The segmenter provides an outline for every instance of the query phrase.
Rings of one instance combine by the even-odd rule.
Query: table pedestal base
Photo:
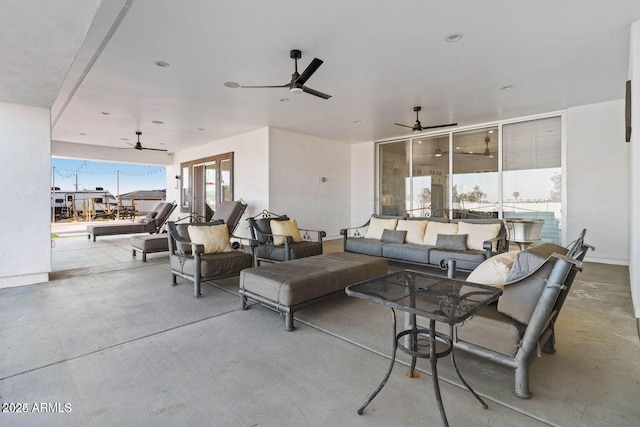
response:
[[[452,342],[453,325],[450,325],[450,336],[435,331],[435,320],[430,319],[429,329],[417,328],[416,323],[415,315],[412,315],[412,327],[397,334],[397,320],[395,310],[391,308],[392,312],[393,330],[393,334],[392,353],[390,365],[382,381],[377,388],[363,405],[358,409],[357,414],[362,415],[363,411],[382,389],[390,377],[396,359],[396,355],[398,348],[412,357],[409,375],[410,379],[414,377],[417,358],[428,358],[430,361],[434,391],[440,415],[444,425],[448,427],[448,423],[441,396],[437,368],[437,359],[451,354],[452,363],[456,373],[463,384],[474,396],[481,404],[485,410],[489,407],[487,405],[468,384],[464,379],[459,371],[455,360]],[[418,334],[428,334],[429,338],[429,353],[418,351]],[[400,344],[400,340],[408,336],[410,339],[410,348]],[[437,347],[437,342],[443,343],[446,347],[438,352]]]

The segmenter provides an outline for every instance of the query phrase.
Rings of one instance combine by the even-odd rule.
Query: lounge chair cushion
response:
[[[565,255],[568,250],[564,247],[549,243],[545,243],[520,252],[516,256],[512,268],[506,280],[502,295],[498,301],[498,311],[527,326],[546,284],[556,259],[548,257],[555,253]],[[517,283],[512,283],[528,275],[530,279]]]
[[[289,243],[289,259],[292,260],[322,254],[322,246],[318,242],[306,241]],[[260,245],[254,249],[256,257],[262,259],[272,261],[281,262],[286,260],[286,254],[284,245],[277,246],[269,245]]]
[[[285,243],[286,236],[291,236],[294,242],[301,242],[302,240],[298,226],[297,222],[294,218],[290,220],[271,220],[270,226],[271,230],[274,235],[273,240],[274,245],[284,245]]]
[[[510,357],[514,357],[519,348],[521,337],[524,332],[526,327],[522,325],[505,315],[497,311],[495,303],[482,308],[472,316],[473,317],[456,328],[457,339],[463,341],[467,342],[492,350]]]
[[[202,244],[204,247],[204,254],[211,254],[232,251],[229,235],[228,228],[224,223],[219,225],[201,226],[195,226],[191,225],[187,227],[188,232],[191,242],[197,244]]]
[[[496,255],[486,260],[470,273],[466,280],[475,283],[498,287],[502,289],[512,267],[515,258],[519,252],[517,250]]]

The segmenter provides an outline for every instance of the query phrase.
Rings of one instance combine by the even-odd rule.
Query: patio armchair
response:
[[[577,273],[582,270],[582,262],[588,250],[594,248],[583,241],[587,230],[583,230],[578,239],[567,248],[554,244],[546,243],[531,247],[524,251],[501,254],[493,258],[513,256],[513,264],[506,274],[506,280],[480,280],[487,275],[475,270],[483,269],[483,264],[490,265],[497,262],[492,259],[486,261],[470,274],[467,281],[503,287],[503,293],[496,303],[481,309],[469,320],[450,329],[448,325],[438,325],[439,332],[451,334],[454,348],[468,352],[485,359],[502,364],[515,370],[515,394],[519,397],[528,399],[531,395],[529,389],[529,366],[541,351],[551,354],[555,352],[555,327],[558,316]],[[464,294],[464,285],[459,292]],[[416,322],[421,326],[419,317]],[[405,322],[410,323],[409,316]]]
[[[254,246],[253,240],[232,235],[228,231],[228,225],[221,220],[211,222],[189,223],[177,224],[172,221],[167,222],[169,252],[172,281],[173,286],[177,286],[177,276],[193,282],[194,288],[194,297],[201,297],[201,283],[205,281],[224,278],[237,275],[244,269],[254,266],[253,250]],[[248,245],[249,252],[244,251]],[[235,245],[230,242],[234,240]]]
[[[295,219],[290,219],[285,215],[279,215],[266,210],[254,217],[248,218],[252,238],[255,239],[257,245],[254,251],[257,265],[262,261],[267,262],[283,262],[322,254],[322,238],[326,236],[326,232],[322,231],[299,228]]]

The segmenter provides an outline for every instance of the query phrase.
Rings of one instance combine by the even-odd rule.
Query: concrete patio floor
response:
[[[48,283],[0,290],[0,342],[3,354],[0,366],[0,402],[11,405],[12,413],[0,412],[0,425],[52,426],[56,425],[321,426],[398,426],[441,425],[426,361],[420,361],[418,367],[423,373],[417,380],[406,377],[406,366],[398,363],[385,387],[361,417],[355,411],[377,386],[389,364],[390,321],[388,309],[341,294],[298,313],[295,332],[286,332],[280,315],[257,304],[242,312],[237,294],[237,277],[203,285],[203,299],[192,298],[192,286],[181,279],[178,287],[171,287],[167,254],[150,254],[146,263],[131,257],[130,236],[103,237],[94,243],[82,236],[54,239],[52,280]],[[578,276],[557,325],[557,353],[533,361],[530,400],[518,399],[513,393],[513,371],[457,351],[458,364],[466,379],[487,401],[490,409],[484,410],[458,382],[448,358],[439,362],[443,400],[451,426],[633,426],[640,421],[640,347],[636,320],[632,314],[627,267],[588,263]],[[325,251],[340,251],[341,241],[327,241]]]

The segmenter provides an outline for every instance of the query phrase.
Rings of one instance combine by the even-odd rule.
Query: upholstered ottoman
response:
[[[337,252],[303,258],[281,263],[246,269],[240,273],[239,289],[242,309],[248,309],[247,300],[252,300],[271,307],[284,314],[286,330],[293,330],[294,311],[315,303],[327,296],[337,292],[343,292],[346,286],[387,274],[387,263],[385,259],[358,254]]]
[[[147,253],[151,253],[168,251],[168,236],[165,232],[160,234],[146,235],[136,236],[131,238],[132,256],[136,257],[136,251],[140,251],[142,254],[142,262],[146,262],[146,257]]]

